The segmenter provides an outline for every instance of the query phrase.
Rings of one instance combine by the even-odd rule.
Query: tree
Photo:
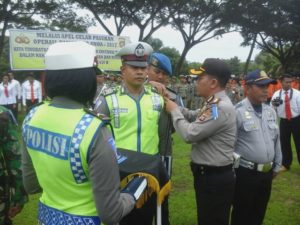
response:
[[[9,42],[8,44],[9,40],[8,37],[5,37],[4,44],[4,46],[1,59],[0,60],[0,76],[1,78],[1,73],[5,71],[9,70]],[[2,83],[2,80],[1,81]]]
[[[93,15],[96,20],[103,28],[109,35],[114,35],[113,28],[108,26],[107,19],[113,18],[115,25],[116,35],[120,35],[125,27],[131,25],[136,25],[139,29],[139,41],[145,41],[151,37],[151,35],[161,27],[167,24],[170,16],[167,13],[166,7],[170,0],[155,0],[157,1],[149,0],[139,0],[135,1],[131,0],[96,0],[98,1],[90,0],[68,0],[72,3],[77,3],[81,6],[89,10]]]
[[[263,51],[261,51],[259,55],[257,55],[255,59],[255,63],[262,69],[268,73],[268,74],[277,75],[276,73],[280,65],[279,61],[275,57],[268,53]]]
[[[118,1],[114,0],[68,0],[68,1],[71,5],[75,3],[76,4],[81,8],[86,9],[93,15],[93,17],[106,32],[109,35],[120,35],[125,27],[130,25],[132,24],[130,20],[131,16],[132,15],[123,13],[122,9],[124,2],[123,0]],[[111,27],[107,22],[107,20],[111,18],[115,19],[114,20],[115,27]],[[133,4],[133,2],[128,0],[128,4]],[[116,32],[113,32],[115,28]]]
[[[274,56],[281,64],[282,71],[288,71],[292,64],[293,59],[292,55],[295,55],[296,48],[300,40],[300,25],[299,12],[300,4],[298,0],[251,0],[253,1],[245,0],[230,0],[226,6],[226,10],[230,13],[226,14],[226,20],[237,26],[241,29],[241,33],[244,38],[244,43],[245,45],[255,44],[265,52],[267,52]]]
[[[150,37],[147,41],[148,44],[151,45],[154,51],[159,51],[163,46],[163,42],[158,38],[154,38]]]
[[[155,0],[157,1],[149,0],[145,0],[131,1],[129,2],[133,2],[133,7],[126,7],[126,4],[124,4],[123,13],[131,15],[131,22],[139,28],[139,36],[138,41],[147,41],[152,35],[156,31],[163,26],[168,24],[170,16],[169,12],[166,7],[172,2],[169,0]]]
[[[0,61],[2,54],[3,50],[5,41],[5,35],[7,30],[11,28],[19,28],[42,29],[47,28],[51,29],[55,29],[73,31],[85,31],[89,23],[87,18],[79,17],[76,14],[70,6],[65,1],[45,0],[20,0],[16,1],[12,0],[2,0],[0,3],[0,8],[1,12],[0,17],[1,32],[0,41]]]
[[[239,59],[238,60],[238,56],[237,58],[236,56],[228,60],[225,60],[229,67],[230,67],[231,73],[237,76],[239,76],[241,73],[242,72],[241,67],[241,63]]]
[[[169,13],[171,16],[171,23],[173,27],[179,31],[183,39],[184,43],[184,48],[176,68],[176,74],[180,71],[183,64],[185,58],[190,49],[196,45],[212,38],[217,37],[229,31],[229,27],[224,24],[221,18],[222,13],[224,13],[224,2],[221,0],[194,0],[192,1],[188,0],[174,1],[169,7]]]

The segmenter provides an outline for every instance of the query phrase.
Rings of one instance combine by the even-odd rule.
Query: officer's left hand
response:
[[[10,208],[8,212],[9,219],[10,218],[12,218],[16,216],[17,214],[21,212],[23,207],[19,205],[17,205],[15,206]]]
[[[175,110],[178,106],[176,103],[171,100],[167,98],[164,98],[165,102],[165,107],[166,111],[170,113],[171,111]]]

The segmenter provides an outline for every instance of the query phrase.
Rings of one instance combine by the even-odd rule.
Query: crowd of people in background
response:
[[[196,92],[196,75],[184,75],[182,74],[177,77],[175,76],[169,77],[166,81],[166,87],[170,88],[176,92],[181,96],[184,106],[190,109],[199,109],[204,101]],[[246,96],[245,83],[244,76],[231,75],[231,78],[227,84],[225,89],[226,93],[234,105],[243,100]],[[104,72],[100,72],[97,76],[97,91],[96,96],[98,96],[101,90],[110,87],[114,87],[120,85],[122,81],[122,77],[121,74],[109,74]],[[278,76],[276,84],[270,84],[268,88],[268,98],[267,103],[269,104],[274,93],[282,88],[281,82]],[[298,90],[300,90],[300,75],[298,76],[293,76],[291,84],[291,88]]]
[[[26,77],[21,84],[20,79],[15,79],[14,73],[11,71],[7,71],[2,74],[2,78],[0,84],[0,104],[13,112],[16,119],[19,112],[23,107],[23,111],[27,112],[30,107],[42,101],[45,97],[43,87],[43,76],[38,76],[32,72],[26,73]],[[166,86],[176,92],[181,96],[184,106],[190,109],[199,109],[203,103],[203,98],[197,95],[196,88],[196,77],[193,75],[185,75],[181,74],[177,77],[175,76],[169,77],[166,81]],[[245,82],[242,75],[239,76],[235,75],[231,75],[231,78],[227,84],[225,89],[226,93],[234,105],[242,100],[246,97]],[[120,85],[122,82],[122,76],[118,73],[109,73],[99,70],[97,76],[97,91],[95,97],[96,98],[102,90]],[[270,84],[268,88],[268,98],[267,103],[269,104],[274,93],[282,88],[282,87],[279,77],[276,84]],[[293,77],[290,87],[300,91],[300,76],[293,76]],[[40,79],[36,78],[40,77]]]
[[[18,112],[23,108],[24,111],[28,112],[29,108],[34,105],[42,101],[43,97],[43,89],[42,91],[43,86],[41,82],[34,77],[36,77],[34,73],[27,73],[25,79],[22,83],[18,80],[14,78],[14,75],[12,71],[2,73],[2,80],[0,84],[0,105],[12,111],[15,118],[18,119]]]

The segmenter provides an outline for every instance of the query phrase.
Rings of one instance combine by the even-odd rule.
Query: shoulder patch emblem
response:
[[[200,114],[199,114],[198,118],[200,121],[204,121],[211,118],[211,108],[207,108]]]

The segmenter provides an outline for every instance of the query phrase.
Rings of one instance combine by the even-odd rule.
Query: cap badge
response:
[[[142,44],[138,44],[137,47],[136,47],[134,52],[137,57],[141,57],[145,55],[145,49],[143,45]]]
[[[266,75],[265,71],[260,71],[260,77],[263,78],[268,78],[267,73]]]
[[[157,67],[158,65],[158,60],[155,58],[153,58],[151,63],[152,65]]]

